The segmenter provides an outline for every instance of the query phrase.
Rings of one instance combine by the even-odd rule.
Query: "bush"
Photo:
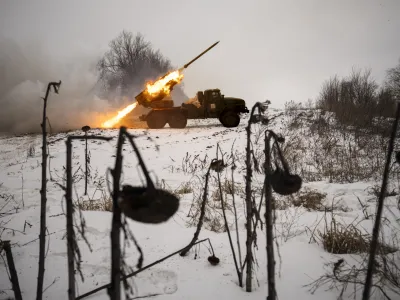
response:
[[[365,234],[364,236],[359,229],[352,225],[345,226],[340,223],[338,223],[333,219],[329,230],[323,233],[319,233],[322,240],[324,249],[330,253],[339,254],[351,254],[367,252],[369,248],[369,244],[367,239]]]
[[[368,129],[374,129],[375,124],[370,121],[377,117],[389,117],[393,113],[394,101],[389,90],[383,88],[379,89],[379,87],[375,80],[371,77],[371,70],[367,70],[363,73],[359,70],[353,69],[352,73],[348,77],[341,79],[335,76],[324,82],[318,101],[318,106],[325,110],[335,113],[337,120],[342,124]]]
[[[352,73],[347,77],[340,79],[335,75],[328,80],[324,82],[319,98],[316,105],[323,110],[333,112],[336,118],[341,125],[354,127],[352,128],[356,130],[362,129],[377,134],[382,134],[389,137],[391,127],[386,118],[393,118],[396,105],[396,94],[398,89],[400,76],[393,76],[394,73],[400,74],[400,65],[387,71],[385,82],[382,86],[378,85],[371,75],[371,70],[365,70],[363,74],[360,70],[353,69]]]
[[[387,138],[379,134],[373,134],[359,130],[352,130],[342,126],[336,121],[334,114],[324,112],[320,110],[310,110],[306,112],[285,111],[285,117],[282,121],[282,133],[286,141],[281,145],[283,153],[293,172],[300,175],[305,182],[327,180],[330,182],[347,183],[375,179],[381,176],[385,164],[386,156]],[[292,122],[296,122],[296,126],[291,126]]]

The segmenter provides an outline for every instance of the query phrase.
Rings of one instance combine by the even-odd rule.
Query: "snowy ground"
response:
[[[1,138],[0,144],[0,212],[10,212],[1,216],[0,221],[4,230],[0,231],[2,240],[11,240],[14,258],[24,299],[34,299],[36,294],[37,263],[39,250],[38,237],[39,229],[41,157],[41,137],[23,136],[11,138]],[[187,257],[175,256],[138,275],[134,280],[136,291],[135,296],[157,295],[153,299],[265,299],[267,294],[266,273],[265,233],[259,229],[256,254],[258,264],[255,271],[254,292],[248,293],[238,287],[236,274],[226,232],[218,233],[203,229],[199,238],[210,238],[217,257],[221,260],[219,266],[211,266],[208,262],[209,251],[205,244],[192,249]],[[229,152],[235,139],[235,150],[243,153],[245,148],[245,123],[234,129],[225,129],[216,120],[189,122],[188,128],[180,130],[167,128],[148,131],[142,129],[128,130],[138,136],[136,140],[147,165],[155,181],[163,181],[172,190],[179,188],[182,183],[196,180],[195,175],[204,175],[205,168],[194,173],[184,168],[189,164],[182,163],[186,155],[214,158],[218,141],[224,151]],[[324,287],[311,294],[307,285],[325,273],[324,263],[335,261],[339,258],[356,259],[354,255],[333,255],[324,251],[321,244],[311,243],[309,229],[314,229],[324,212],[310,212],[301,207],[291,207],[278,213],[277,232],[281,259],[277,258],[277,291],[280,299],[336,299],[340,292],[336,290],[327,291]],[[63,191],[54,182],[62,183],[66,158],[65,133],[50,136],[50,170],[52,179],[48,183],[48,247],[44,288],[51,286],[43,293],[46,299],[67,299],[67,282],[65,226]],[[144,266],[187,245],[196,228],[187,226],[187,217],[194,195],[190,193],[182,195],[179,212],[167,222],[160,225],[147,225],[131,222],[131,228],[144,253]],[[87,224],[87,236],[92,248],[92,253],[82,240],[78,242],[82,253],[82,268],[85,278],[84,284],[76,275],[80,295],[110,281],[110,234],[111,212],[87,211],[83,214]],[[346,212],[338,211],[338,217],[350,224],[356,217],[360,226],[371,232],[373,220],[362,220],[363,212],[357,196],[365,203],[370,203],[369,211],[373,214],[375,202],[365,190],[375,182],[365,182],[349,184],[332,184],[325,182],[311,182],[304,185],[327,193],[327,205],[334,199],[347,207]],[[90,141],[92,180],[89,184],[89,196],[98,200],[102,195],[95,188],[95,182],[105,178],[107,169],[114,166],[117,130],[93,130],[93,134],[115,137],[111,142]],[[141,186],[144,177],[139,170],[137,160],[129,145],[125,145],[123,182]],[[0,299],[6,299],[13,296],[4,263],[0,262]],[[74,141],[73,158],[74,171],[84,167],[84,141]],[[245,232],[242,200],[238,199],[239,224],[243,254],[245,245]],[[133,268],[137,264],[138,253],[132,246],[125,259]],[[84,195],[84,179],[75,184],[77,199]],[[103,290],[86,299],[108,299],[107,292]],[[254,186],[259,188],[263,179],[263,175],[255,174]],[[243,171],[238,169],[235,179],[244,186]],[[388,205],[395,205],[395,197],[388,197]],[[28,150],[33,144],[35,151],[28,157]],[[8,196],[13,197],[13,201],[6,201]],[[104,183],[103,190],[108,192]],[[230,169],[226,176],[230,177]]]

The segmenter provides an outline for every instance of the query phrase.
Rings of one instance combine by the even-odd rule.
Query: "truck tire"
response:
[[[163,128],[166,124],[167,123],[165,115],[162,113],[152,113],[148,115],[146,119],[147,124],[150,129],[159,129]]]
[[[185,128],[187,124],[187,118],[184,114],[180,113],[175,113],[171,115],[168,120],[169,126],[172,128]]]
[[[239,125],[240,121],[240,116],[236,113],[232,111],[227,111],[223,113],[219,118],[220,121],[223,126],[229,128],[236,127]]]

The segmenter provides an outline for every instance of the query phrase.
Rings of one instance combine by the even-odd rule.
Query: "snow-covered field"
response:
[[[232,143],[240,158],[244,154],[246,141],[245,120],[238,128],[226,129],[216,120],[190,121],[188,127],[182,130],[166,128],[159,130],[129,129],[130,133],[137,135],[136,141],[154,180],[171,190],[178,190],[186,181],[192,186],[193,192],[182,194],[179,211],[168,222],[158,225],[147,225],[131,221],[130,227],[143,251],[145,266],[187,245],[194,234],[195,226],[188,226],[188,215],[193,199],[198,197],[200,184],[207,167],[201,167],[200,159],[206,156],[210,159],[215,158],[217,141],[224,152],[231,153]],[[265,231],[258,229],[254,291],[248,294],[238,286],[236,273],[226,232],[212,232],[207,225],[201,230],[200,238],[210,238],[216,255],[220,260],[220,265],[211,266],[207,260],[210,253],[205,243],[193,248],[187,257],[177,255],[133,277],[135,296],[148,296],[155,299],[265,299],[267,294]],[[39,251],[38,235],[39,231],[41,168],[41,136],[19,136],[0,139],[0,212],[0,239],[11,240],[13,254],[24,299],[34,299],[36,295],[37,264]],[[277,266],[277,292],[280,299],[336,299],[341,291],[322,287],[312,294],[308,285],[329,271],[324,265],[344,258],[351,264],[358,259],[358,255],[334,255],[325,251],[321,243],[310,242],[312,232],[317,225],[322,232],[324,211],[309,211],[303,207],[291,207],[277,211],[276,232],[279,250],[276,254]],[[48,229],[48,245],[45,278],[45,299],[67,299],[67,261],[65,232],[66,222],[63,213],[65,209],[64,192],[56,183],[63,184],[64,170],[66,159],[65,134],[56,134],[49,137],[50,146],[47,219]],[[79,244],[82,255],[82,270],[85,281],[81,282],[77,273],[78,295],[87,292],[110,281],[110,239],[111,213],[106,211],[83,211],[86,222],[86,235],[91,245],[92,253],[81,238]],[[374,214],[376,199],[368,193],[368,188],[378,183],[373,181],[342,184],[320,181],[304,183],[303,189],[307,187],[326,193],[325,205],[329,205],[333,202],[346,208],[335,212],[337,218],[348,224],[355,222],[369,233],[372,229],[373,218],[365,219],[365,213]],[[118,130],[92,130],[92,134],[114,137],[111,142],[89,141],[91,177],[88,194],[91,199],[101,199],[103,191],[108,195],[106,170],[114,166]],[[84,140],[74,141],[73,150],[73,165],[77,180],[74,186],[74,199],[88,199],[84,194]],[[144,179],[130,145],[124,144],[123,183],[142,186]],[[0,265],[0,300],[14,297],[3,260]],[[236,196],[239,215],[239,228],[243,254],[245,250],[245,237],[243,195],[240,190]],[[400,217],[396,206],[396,197],[388,197],[386,204],[394,209],[385,211],[386,218],[392,220]],[[127,252],[126,261],[132,267],[136,267],[138,252],[132,245]],[[243,164],[235,172],[235,181],[244,189],[244,171]],[[260,190],[263,180],[263,174],[254,173],[253,188]],[[86,299],[108,299],[107,291],[103,290]],[[230,178],[232,171],[228,168],[222,177]],[[194,164],[200,166],[194,171]],[[68,134],[84,134],[77,132]]]

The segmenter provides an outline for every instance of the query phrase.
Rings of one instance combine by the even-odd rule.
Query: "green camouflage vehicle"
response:
[[[242,113],[248,113],[249,111],[244,100],[242,99],[230,97],[226,97],[222,95],[219,89],[210,89],[203,91],[199,91],[194,99],[192,99],[178,107],[173,107],[173,100],[164,100],[151,102],[151,111],[145,115],[140,116],[139,120],[146,121],[149,128],[156,129],[163,128],[167,123],[172,128],[185,128],[187,124],[187,119],[201,119],[218,118],[222,125],[229,128],[238,126],[240,122],[240,117]],[[148,103],[139,97],[137,97],[138,103],[146,107]]]
[[[221,123],[226,127],[237,127],[240,122],[240,114],[249,112],[243,99],[223,96],[219,89],[210,89],[197,92],[196,97],[177,107],[174,107],[174,101],[170,98],[170,93],[174,86],[180,81],[170,79],[158,93],[152,94],[145,89],[139,94],[135,98],[139,105],[152,110],[146,114],[139,117],[139,120],[146,121],[149,128],[158,129],[163,128],[167,123],[172,128],[185,128],[187,124],[187,119],[201,119],[218,118]],[[216,42],[178,70],[179,73],[190,66],[194,62],[218,44],[220,42]],[[132,113],[124,118],[123,123],[129,127],[129,122],[134,120]],[[166,78],[171,73],[167,73],[158,80]]]

